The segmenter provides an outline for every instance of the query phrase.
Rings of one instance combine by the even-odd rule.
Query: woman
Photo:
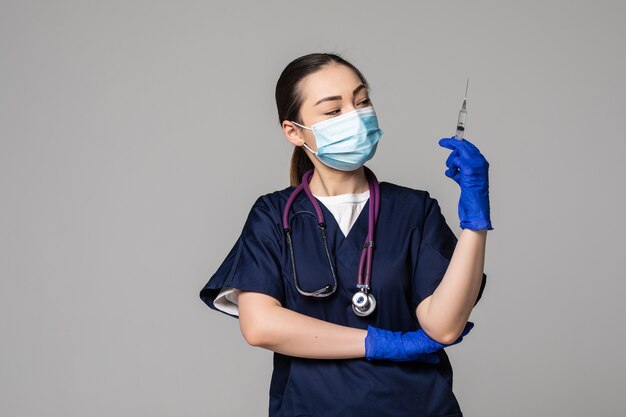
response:
[[[460,342],[474,324],[466,320],[482,294],[487,278],[483,272],[486,231],[493,229],[489,216],[487,161],[470,141],[442,138],[439,145],[452,149],[445,174],[459,183],[461,190],[459,209],[462,231],[458,240],[445,221],[437,201],[424,191],[376,180],[375,174],[363,164],[374,156],[381,134],[365,77],[354,66],[336,54],[316,53],[297,58],[284,69],[275,88],[279,119],[286,139],[295,146],[291,164],[291,186],[259,197],[252,207],[239,239],[216,272],[199,294],[208,307],[238,318],[242,334],[249,344],[274,351],[274,369],[271,382],[269,416],[463,416],[452,390],[452,370],[444,347]]]

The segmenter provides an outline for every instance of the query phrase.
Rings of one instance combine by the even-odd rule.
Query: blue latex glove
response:
[[[432,339],[421,329],[410,332],[395,332],[374,327],[370,325],[365,340],[365,356],[368,360],[379,359],[387,359],[398,362],[409,361],[421,361],[433,364],[439,363],[439,356],[434,352],[445,347],[460,343],[473,327],[474,323],[468,321],[460,337],[454,342],[450,344],[442,344]]]
[[[453,150],[446,162],[447,169],[445,175],[451,178],[460,185],[461,189],[458,211],[460,222],[460,227],[475,230],[493,230],[490,218],[488,172],[489,164],[476,146],[464,138],[460,141],[454,137],[442,138],[438,141],[440,146]]]

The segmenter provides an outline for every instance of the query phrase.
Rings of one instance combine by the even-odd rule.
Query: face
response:
[[[373,106],[369,97],[368,90],[354,71],[348,67],[340,64],[329,64],[304,78],[300,83],[300,87],[303,97],[303,101],[300,111],[302,121],[296,121],[307,127],[319,122],[330,119],[354,110]],[[314,151],[318,151],[313,131],[302,128],[286,120],[282,125],[286,137],[294,145],[301,146],[305,143]],[[309,157],[313,155],[307,150]],[[313,156],[312,161],[317,162]]]

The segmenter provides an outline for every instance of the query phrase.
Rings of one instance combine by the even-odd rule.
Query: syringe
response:
[[[467,98],[467,94],[469,82],[469,77],[467,80],[465,96],[462,105],[458,118],[455,138],[462,141],[465,128],[466,121],[467,115],[466,104]]]

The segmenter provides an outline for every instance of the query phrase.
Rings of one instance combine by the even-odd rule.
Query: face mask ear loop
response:
[[[314,130],[310,128],[302,125],[296,122],[293,121],[291,122],[301,127],[309,130]]]
[[[317,152],[315,152],[305,143],[302,145],[315,155],[317,155]]]
[[[303,143],[303,146],[315,155],[317,155],[317,152],[315,152],[305,143]],[[313,131],[314,130],[310,128],[302,125],[294,121],[290,121],[293,123],[303,128]]]

